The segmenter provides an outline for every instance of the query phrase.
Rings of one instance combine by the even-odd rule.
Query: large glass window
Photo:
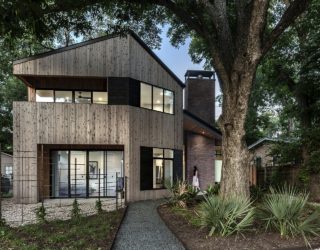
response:
[[[150,85],[145,83],[141,83],[140,86],[140,107],[146,108],[148,109],[152,109],[156,111],[163,112],[171,114],[174,114],[174,94],[171,90],[166,90],[162,88]]]
[[[102,104],[108,104],[108,93],[106,92],[93,92],[93,103]]]
[[[75,103],[91,103],[91,92],[79,91],[75,91]]]
[[[157,87],[153,87],[153,110],[163,112],[163,89]]]
[[[106,172],[105,155],[105,151],[89,151],[88,173],[89,175],[89,196],[93,197],[102,196],[106,196],[106,190],[105,188],[106,184],[106,180],[105,176]]]
[[[55,91],[55,102],[72,103],[73,98],[72,97],[72,91]]]
[[[123,151],[114,151],[106,150],[108,151],[67,150],[57,151],[55,150],[51,152],[52,193],[52,197],[107,197],[114,197],[116,194],[116,186],[123,176]]]
[[[52,185],[53,183],[52,195],[55,197],[68,197],[69,195],[69,152],[67,151],[53,151],[51,156],[52,158]]]
[[[152,109],[152,86],[147,84],[141,83],[140,92],[140,106],[144,108],[151,109]]]
[[[174,113],[173,108],[174,108],[174,104],[173,99],[174,101],[173,92],[168,90],[164,90],[164,112],[167,113],[172,114]]]
[[[36,90],[36,102],[54,102],[54,91],[52,90]]]
[[[173,177],[173,161],[174,155],[173,150],[169,149],[155,148],[153,148],[153,188],[155,189],[164,188],[165,186],[165,182],[167,181],[171,183],[172,185]]]
[[[47,102],[68,103],[91,103],[104,104],[108,104],[108,92],[104,91],[82,91],[62,90],[36,90],[36,102]]]

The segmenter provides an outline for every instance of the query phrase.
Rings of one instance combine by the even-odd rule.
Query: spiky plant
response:
[[[254,209],[249,199],[241,197],[232,197],[224,198],[217,196],[208,196],[203,203],[202,202],[198,211],[199,221],[200,225],[209,229],[209,236],[215,235],[228,236],[235,233],[240,233],[246,230],[253,224],[254,216]]]
[[[320,230],[320,224],[319,213],[316,211],[310,214],[307,213],[306,205],[307,205],[309,194],[305,192],[299,192],[295,187],[286,186],[276,189],[270,188],[270,194],[266,195],[260,209],[259,216],[265,224],[266,229],[273,229],[279,232],[282,237],[286,237],[300,235],[303,237],[307,245],[309,243],[306,235],[312,235],[319,236]]]
[[[195,198],[198,192],[199,191],[194,190],[190,185],[188,185],[186,181],[179,180],[171,184],[171,182],[169,181],[165,181],[165,187],[169,190],[170,194],[168,199],[168,203],[171,204],[176,205],[182,208],[186,208],[187,206],[187,202],[191,201],[190,200]]]

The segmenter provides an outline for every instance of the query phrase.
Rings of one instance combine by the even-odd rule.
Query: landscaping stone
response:
[[[128,208],[126,215],[118,233],[113,249],[120,250],[135,249],[144,250],[144,249],[148,250],[167,249],[176,250],[185,249],[179,241],[166,226],[158,214],[157,208],[161,203],[161,201],[143,201],[139,202],[131,203]]]
[[[8,225],[15,227],[23,225],[36,223],[37,221],[35,210],[41,206],[41,203],[33,204],[15,204],[12,199],[4,199],[2,202],[2,211],[3,217]],[[66,220],[71,218],[72,203],[73,203],[74,199],[52,199],[43,201],[45,206],[47,215],[46,218],[49,221],[58,219],[62,220]],[[77,198],[81,210],[81,214],[85,216],[92,215],[96,213],[95,204],[97,199],[85,199]],[[108,198],[101,199],[102,203],[102,209],[106,211],[111,211],[116,209],[116,203],[115,199]]]

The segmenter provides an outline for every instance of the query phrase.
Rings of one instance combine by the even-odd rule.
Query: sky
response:
[[[203,70],[203,63],[199,64],[194,64],[191,60],[191,58],[188,53],[189,43],[190,45],[190,39],[187,40],[186,43],[178,48],[173,47],[170,43],[169,38],[168,39],[164,30],[161,35],[162,41],[161,48],[158,50],[153,50],[156,54],[184,83],[185,79],[184,76],[187,70]],[[215,115],[217,119],[221,113],[221,108],[216,101],[216,113]],[[215,85],[216,92],[216,96],[221,94],[219,89],[219,85],[216,81],[216,87]]]

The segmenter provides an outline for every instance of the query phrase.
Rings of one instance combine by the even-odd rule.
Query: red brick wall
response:
[[[186,133],[185,137],[186,141],[185,140],[186,146],[186,178],[190,184],[192,184],[193,170],[194,166],[197,166],[198,170],[199,180],[201,190],[206,189],[208,185],[214,185],[214,163],[215,157],[214,144],[214,140],[210,138],[198,134],[190,133]]]

